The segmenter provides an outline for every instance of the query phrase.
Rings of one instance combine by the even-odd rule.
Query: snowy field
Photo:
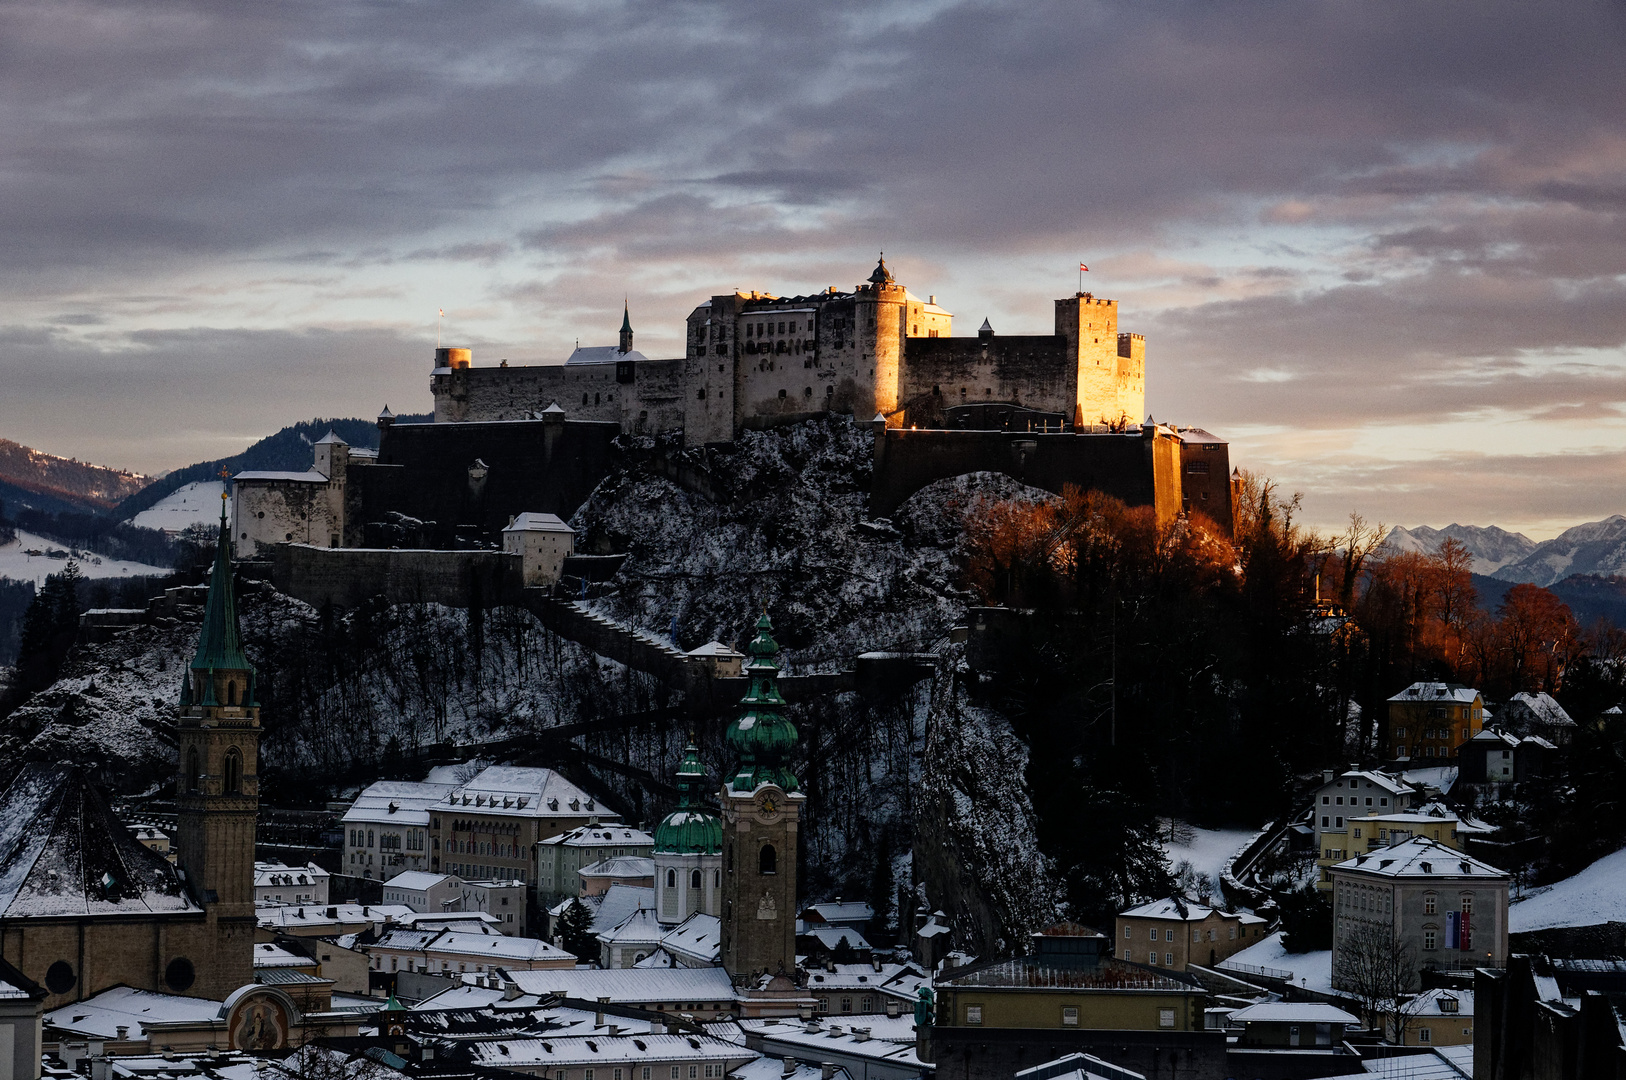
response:
[[[1217,966],[1222,970],[1235,967],[1238,975],[1246,975],[1246,967],[1281,969],[1293,972],[1294,983],[1308,989],[1328,993],[1332,993],[1331,976],[1332,951],[1328,950],[1303,953],[1288,953],[1282,945],[1283,933],[1276,932],[1257,944],[1232,955]]]
[[[67,546],[18,530],[16,542],[0,546],[0,576],[16,581],[33,580],[37,586],[43,585],[47,574],[60,572],[69,560],[65,558],[53,558],[43,555],[31,556],[26,553],[31,549],[42,551],[50,550],[67,551]],[[169,574],[170,569],[116,560],[89,554],[78,562],[85,578],[101,578]]]
[[[1598,860],[1574,876],[1526,894],[1524,899],[1511,904],[1509,908],[1509,931],[1515,933],[1559,927],[1574,927],[1595,925],[1607,922],[1626,922],[1626,848]]]
[[[214,524],[218,522],[224,481],[215,480],[194,482],[184,486],[131,519],[131,524],[139,527],[176,533],[195,523]]]
[[[1257,830],[1241,829],[1223,829],[1213,830],[1187,826],[1193,835],[1189,842],[1181,843],[1165,840],[1163,846],[1172,869],[1184,861],[1190,861],[1195,874],[1206,874],[1217,887],[1226,862],[1257,835]]]

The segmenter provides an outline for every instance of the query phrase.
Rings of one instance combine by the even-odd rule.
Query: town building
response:
[[[126,826],[139,843],[160,854],[172,863],[176,861],[176,854],[173,849],[169,834],[155,825],[143,823],[133,823]]]
[[[1361,1060],[1356,1051],[1345,1043],[1345,1031],[1361,1029],[1359,1017],[1324,1002],[1268,1001],[1238,1009],[1229,1016],[1230,1025],[1241,1030],[1227,1052],[1228,1075],[1284,1080],[1302,1077],[1324,1077],[1361,1072]]]
[[[536,892],[540,900],[550,904],[562,898],[577,895],[580,891],[579,871],[585,866],[622,856],[648,857],[652,852],[654,839],[651,833],[625,825],[593,824],[571,829],[541,841],[537,848]]]
[[[1191,964],[1210,968],[1229,956],[1262,940],[1268,925],[1267,920],[1248,913],[1227,912],[1177,895],[1124,910],[1116,917],[1114,942],[1120,960],[1183,971]]]
[[[1388,700],[1388,755],[1392,761],[1427,764],[1446,764],[1456,760],[1457,748],[1481,731],[1484,720],[1484,702],[1478,691],[1460,684],[1420,681],[1412,684]]]
[[[541,996],[555,994],[581,1000],[667,1013],[691,1014],[696,1020],[715,1021],[727,1018],[739,1009],[738,995],[728,974],[722,967],[597,970],[588,968],[511,971],[509,977],[523,993]]]
[[[1391,1032],[1401,1030],[1399,1044],[1409,1046],[1471,1046],[1474,1041],[1474,994],[1473,990],[1434,988],[1423,991],[1414,998],[1403,1002],[1401,1022],[1398,1026],[1392,1013],[1385,1018]]]
[[[917,1055],[912,1016],[867,1015],[803,1020],[776,1017],[741,1021],[746,1046],[788,1066],[795,1061],[817,1062],[835,1074],[844,1072],[855,1080],[910,1080],[929,1075],[932,1067]]]
[[[1334,933],[1332,968],[1332,987],[1343,992],[1361,993],[1366,971],[1381,970],[1384,961],[1407,968],[1401,992],[1416,992],[1419,972],[1426,970],[1459,971],[1484,966],[1499,967],[1506,963],[1508,944],[1507,908],[1510,874],[1433,839],[1415,837],[1400,844],[1332,866]]]
[[[652,857],[657,902],[656,911],[661,922],[668,925],[680,924],[697,913],[715,917],[721,913],[723,828],[719,814],[704,802],[705,771],[698,750],[691,736],[676,776],[680,805],[660,821],[653,834]]]
[[[1191,974],[1125,962],[1112,955],[1113,942],[1103,935],[1069,923],[1034,934],[1032,951],[1021,957],[982,961],[939,974],[935,980],[935,1022],[921,1027],[920,1058],[935,1063],[938,1080],[992,1080],[1070,1053],[1093,1053],[1148,1075],[1169,1075],[1170,1060],[1179,1061],[1180,1075],[1224,1077],[1226,1034],[1205,1028],[1206,991]]]
[[[462,907],[464,911],[485,913],[492,916],[501,932],[513,936],[526,936],[528,928],[526,914],[528,905],[527,900],[530,891],[525,883],[516,879],[502,881],[484,881],[462,882]]]
[[[602,896],[611,886],[620,885],[642,888],[654,888],[655,866],[653,859],[639,856],[619,856],[586,866],[578,870],[581,896]]]
[[[1530,693],[1521,691],[1499,707],[1496,717],[1498,727],[1512,735],[1522,738],[1533,736],[1541,738],[1558,746],[1565,746],[1570,743],[1577,728],[1576,722],[1561,705],[1546,692]]]
[[[1421,795],[1414,787],[1398,777],[1381,771],[1352,769],[1343,773],[1324,772],[1322,785],[1312,793],[1311,825],[1314,831],[1318,871],[1317,886],[1321,891],[1331,891],[1330,868],[1353,855],[1352,844],[1365,844],[1372,826],[1355,820],[1366,816],[1404,811]]]
[[[1486,727],[1458,748],[1458,783],[1478,787],[1500,788],[1504,785],[1523,783],[1541,778],[1556,764],[1557,745],[1540,735],[1517,736],[1495,727]]]
[[[352,448],[332,430],[315,444],[313,467],[302,472],[246,470],[233,475],[232,530],[239,557],[250,558],[280,543],[293,542],[334,548],[346,544],[346,507],[351,459],[371,460],[377,456],[373,451]]]
[[[419,913],[437,913],[462,910],[463,884],[456,876],[418,871],[407,871],[388,880],[382,890],[382,902],[387,905],[401,905]]]
[[[560,948],[535,938],[510,937],[486,926],[479,930],[414,928],[408,929],[389,929],[376,940],[365,946],[375,971],[390,973],[405,971],[437,973],[486,973],[500,969],[511,972],[556,968],[574,968],[577,958]]]
[[[255,904],[266,902],[325,905],[329,900],[330,874],[311,862],[302,867],[290,867],[279,863],[255,862],[254,867]]]
[[[521,556],[521,571],[525,587],[545,587],[558,583],[566,559],[574,553],[574,530],[555,514],[526,512],[516,515],[502,531],[503,551]]]
[[[913,963],[883,962],[875,960],[865,963],[831,963],[807,970],[807,989],[816,999],[818,1014],[835,1017],[854,1015],[866,1016],[878,1013],[904,1015],[912,1013],[921,989],[931,986],[931,979],[922,968]]]
[[[491,765],[463,783],[382,781],[370,785],[343,816],[346,838],[344,865],[355,876],[386,880],[409,868],[452,874],[467,880],[522,880],[535,889],[538,880],[537,847],[542,841],[602,820],[613,821],[619,816],[598,805],[593,797],[550,769]]]

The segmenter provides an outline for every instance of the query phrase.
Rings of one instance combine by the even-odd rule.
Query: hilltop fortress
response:
[[[687,316],[683,357],[653,360],[635,349],[630,316],[625,311],[617,345],[578,347],[563,364],[476,367],[467,348],[437,348],[431,379],[435,416],[430,423],[398,423],[387,407],[381,415],[379,451],[352,450],[332,435],[316,444],[312,468],[304,472],[244,472],[235,477],[232,534],[243,554],[267,556],[280,543],[333,548],[471,548],[494,543],[521,514],[551,514],[567,521],[626,452],[647,453],[669,478],[711,497],[711,484],[692,449],[731,443],[743,431],[844,413],[871,427],[875,441],[869,511],[887,516],[915,491],[940,479],[978,471],[1003,472],[1026,484],[1059,493],[1068,485],[1106,492],[1167,520],[1198,510],[1228,531],[1232,521],[1232,481],[1226,442],[1199,429],[1154,423],[1145,413],[1145,344],[1141,334],[1119,333],[1117,302],[1082,293],[1056,300],[1053,334],[1000,336],[985,319],[975,337],[953,337],[951,312],[899,285],[883,261],[855,288],[782,298],[756,291],[711,296]],[[649,449],[627,447],[622,436],[666,436]]]
[[[884,417],[887,426],[982,427],[997,417],[1026,430],[1121,428],[1144,417],[1144,338],[1118,331],[1117,302],[1082,293],[1055,301],[1055,331],[1049,335],[998,336],[986,320],[976,337],[951,337],[953,315],[929,298],[923,301],[894,280],[883,259],[855,289],[786,297],[753,291],[711,296],[687,318],[685,356],[653,360],[634,349],[630,318],[624,315],[618,346],[577,348],[562,365],[474,367],[469,349],[438,349],[432,380],[436,422],[531,420],[555,403],[573,419],[615,422],[625,434],[681,430],[687,445],[728,442],[742,429],[796,421],[827,412]]]

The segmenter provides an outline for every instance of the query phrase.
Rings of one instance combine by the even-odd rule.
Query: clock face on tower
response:
[[[769,787],[757,793],[755,803],[759,819],[766,821],[776,820],[781,815],[784,797],[782,792],[775,788]]]

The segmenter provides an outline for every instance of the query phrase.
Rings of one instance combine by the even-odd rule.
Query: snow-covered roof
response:
[[[449,927],[467,929],[473,924],[492,926],[499,925],[499,920],[488,912],[480,911],[447,911],[439,912],[410,913],[395,920],[397,925],[418,929],[443,928]]]
[[[626,361],[641,362],[649,359],[637,349],[622,353],[618,345],[602,346],[576,347],[566,361],[566,366],[577,366],[587,364],[606,364]]]
[[[598,940],[606,944],[619,944],[628,945],[647,944],[653,947],[657,945],[665,932],[652,909],[639,909],[634,911],[618,925],[596,936]]]
[[[1230,1020],[1243,1023],[1257,1022],[1312,1023],[1332,1023],[1358,1027],[1361,1022],[1359,1018],[1329,1004],[1317,1002],[1303,1002],[1275,1001],[1246,1007],[1231,1013]]]
[[[872,1022],[888,1019],[864,1013],[825,1017],[825,1022],[806,1023],[793,1019],[741,1019],[740,1024],[748,1035],[771,1041],[773,1053],[781,1046],[797,1057],[837,1053],[843,1056],[870,1060],[925,1070],[916,1054],[915,1041],[902,1042],[873,1037],[867,1031],[862,1038],[855,1030],[873,1026]]]
[[[656,969],[624,969],[602,970],[580,968],[508,972],[509,977],[523,992],[537,995],[556,994],[591,1001],[606,997],[613,1004],[670,1003],[721,1004],[736,1001],[735,989],[727,972],[720,967]]]
[[[503,533],[533,531],[574,534],[574,530],[569,525],[556,515],[549,513],[524,512],[515,516]]]
[[[811,921],[816,918],[833,925],[867,922],[874,918],[874,909],[866,902],[844,901],[837,900],[813,904],[803,909],[803,918]]]
[[[640,908],[655,908],[655,891],[652,887],[612,884],[598,900],[591,927],[595,934],[605,932],[624,921],[631,912]],[[583,897],[584,902],[590,899]]]
[[[1529,717],[1555,727],[1576,727],[1575,722],[1561,705],[1546,692],[1535,693],[1521,692],[1513,696],[1509,701],[1503,713],[1504,719],[1508,719],[1508,711],[1528,710]]]
[[[1217,909],[1209,906],[1171,897],[1158,900],[1129,909],[1120,913],[1120,917],[1149,918],[1193,922],[1202,921],[1216,913]]]
[[[1322,785],[1319,791],[1326,791],[1344,782],[1347,790],[1356,790],[1356,781],[1368,782],[1372,787],[1385,791],[1393,795],[1414,794],[1416,789],[1401,779],[1390,774],[1375,770],[1351,770],[1341,774],[1331,783]]]
[[[578,827],[539,842],[540,844],[564,847],[595,847],[607,845],[618,846],[653,847],[653,835],[642,830],[620,825],[600,825],[596,824]]]
[[[370,924],[380,926],[387,920],[398,921],[416,914],[410,908],[403,905],[319,904],[286,904],[271,902],[257,902],[256,907],[256,921],[263,930],[289,930],[361,925]]]
[[[429,822],[429,808],[444,799],[457,786],[449,783],[406,781],[377,781],[365,788],[342,818],[346,823],[370,823],[427,826]]]
[[[664,935],[661,940],[662,949],[702,963],[715,963],[720,955],[721,923],[719,917],[697,912]]]
[[[1407,1012],[1418,1017],[1464,1017],[1471,1018],[1474,1014],[1474,991],[1470,989],[1465,990],[1436,988],[1422,992],[1407,1007]]]
[[[137,840],[114,817],[104,795],[84,767],[66,763],[32,763],[22,769],[0,797],[0,916],[11,918],[87,915],[106,916],[198,913],[202,910],[189,897],[173,865]]]
[[[671,968],[678,965],[675,959],[665,949],[657,947],[653,952],[633,964],[635,969],[652,969]]]
[[[301,867],[292,867],[279,863],[255,862],[255,886],[262,887],[304,885],[313,885],[330,877],[329,873],[312,863]],[[138,839],[144,838],[138,834]]]
[[[451,929],[429,930],[414,929],[406,930],[397,929],[387,932],[371,949],[384,950],[443,953],[497,962],[556,960],[560,962],[574,962],[572,954],[539,939],[512,937],[497,933],[481,933]]]
[[[1519,744],[1519,739],[1494,728],[1484,728],[1470,739],[1469,743],[1488,744],[1497,744],[1510,748],[1516,748]]]
[[[588,878],[616,877],[625,878],[653,878],[655,870],[652,857],[629,856],[616,856],[596,862],[581,868],[578,872],[581,877]]]
[[[739,658],[743,659],[743,655],[729,646],[717,641],[712,641],[688,651],[688,655],[699,657],[734,658]]]
[[[1441,682],[1418,681],[1388,699],[1389,702],[1414,704],[1421,703],[1433,704],[1450,702],[1464,704],[1471,704],[1480,697],[1477,690],[1460,684]]]
[[[444,812],[470,812],[484,815],[531,818],[592,817],[615,819],[619,816],[598,805],[592,797],[551,769],[535,767],[491,766],[447,794],[436,807]]]
[[[335,431],[331,429],[323,437],[316,441],[315,445],[325,445],[323,444],[349,446],[347,442],[337,435]]]
[[[809,991],[877,991],[886,995],[913,1000],[921,986],[929,985],[929,979],[916,964],[881,963],[879,972],[873,964],[849,964],[835,964],[826,969],[810,969],[807,974],[807,987]]]
[[[871,948],[870,943],[857,931],[849,927],[839,926],[817,926],[803,930],[799,936],[812,938],[822,947],[828,950],[835,950],[844,943],[849,948],[857,950],[866,950]]]
[[[144,1038],[146,1024],[172,1022],[205,1022],[218,1016],[222,1003],[200,998],[163,994],[123,986],[111,988],[87,999],[44,1013],[44,1023],[48,1027],[83,1037],[114,1039],[119,1026],[126,1026],[132,1039]]]
[[[309,957],[293,952],[274,943],[262,942],[253,945],[253,966],[257,968],[292,967],[313,966],[316,962]]]
[[[246,470],[235,474],[232,478],[234,483],[258,481],[265,482],[291,482],[325,484],[329,481],[329,477],[313,469],[302,471],[262,470]]]
[[[823,1080],[825,1074],[821,1065],[812,1065],[795,1062],[793,1071],[786,1073],[783,1061],[777,1057],[762,1056],[750,1062],[732,1069],[729,1075],[733,1080]],[[837,1066],[830,1080],[853,1080],[849,1071],[843,1067]]]
[[[1506,881],[1510,878],[1506,872],[1430,838],[1414,837],[1399,844],[1379,850],[1369,855],[1359,855],[1331,867],[1336,871],[1351,871],[1391,878],[1442,878],[1471,877]]]
[[[664,1034],[616,1035],[585,1033],[581,1036],[527,1038],[521,1037],[467,1041],[461,1044],[471,1063],[479,1067],[523,1070],[539,1066],[554,1069],[608,1062],[666,1062],[670,1061],[742,1063],[757,1058],[756,1052],[734,1043],[704,1035],[672,1035]]]
[[[383,886],[390,889],[424,892],[446,882],[455,882],[451,875],[424,871],[405,871],[383,882]]]

